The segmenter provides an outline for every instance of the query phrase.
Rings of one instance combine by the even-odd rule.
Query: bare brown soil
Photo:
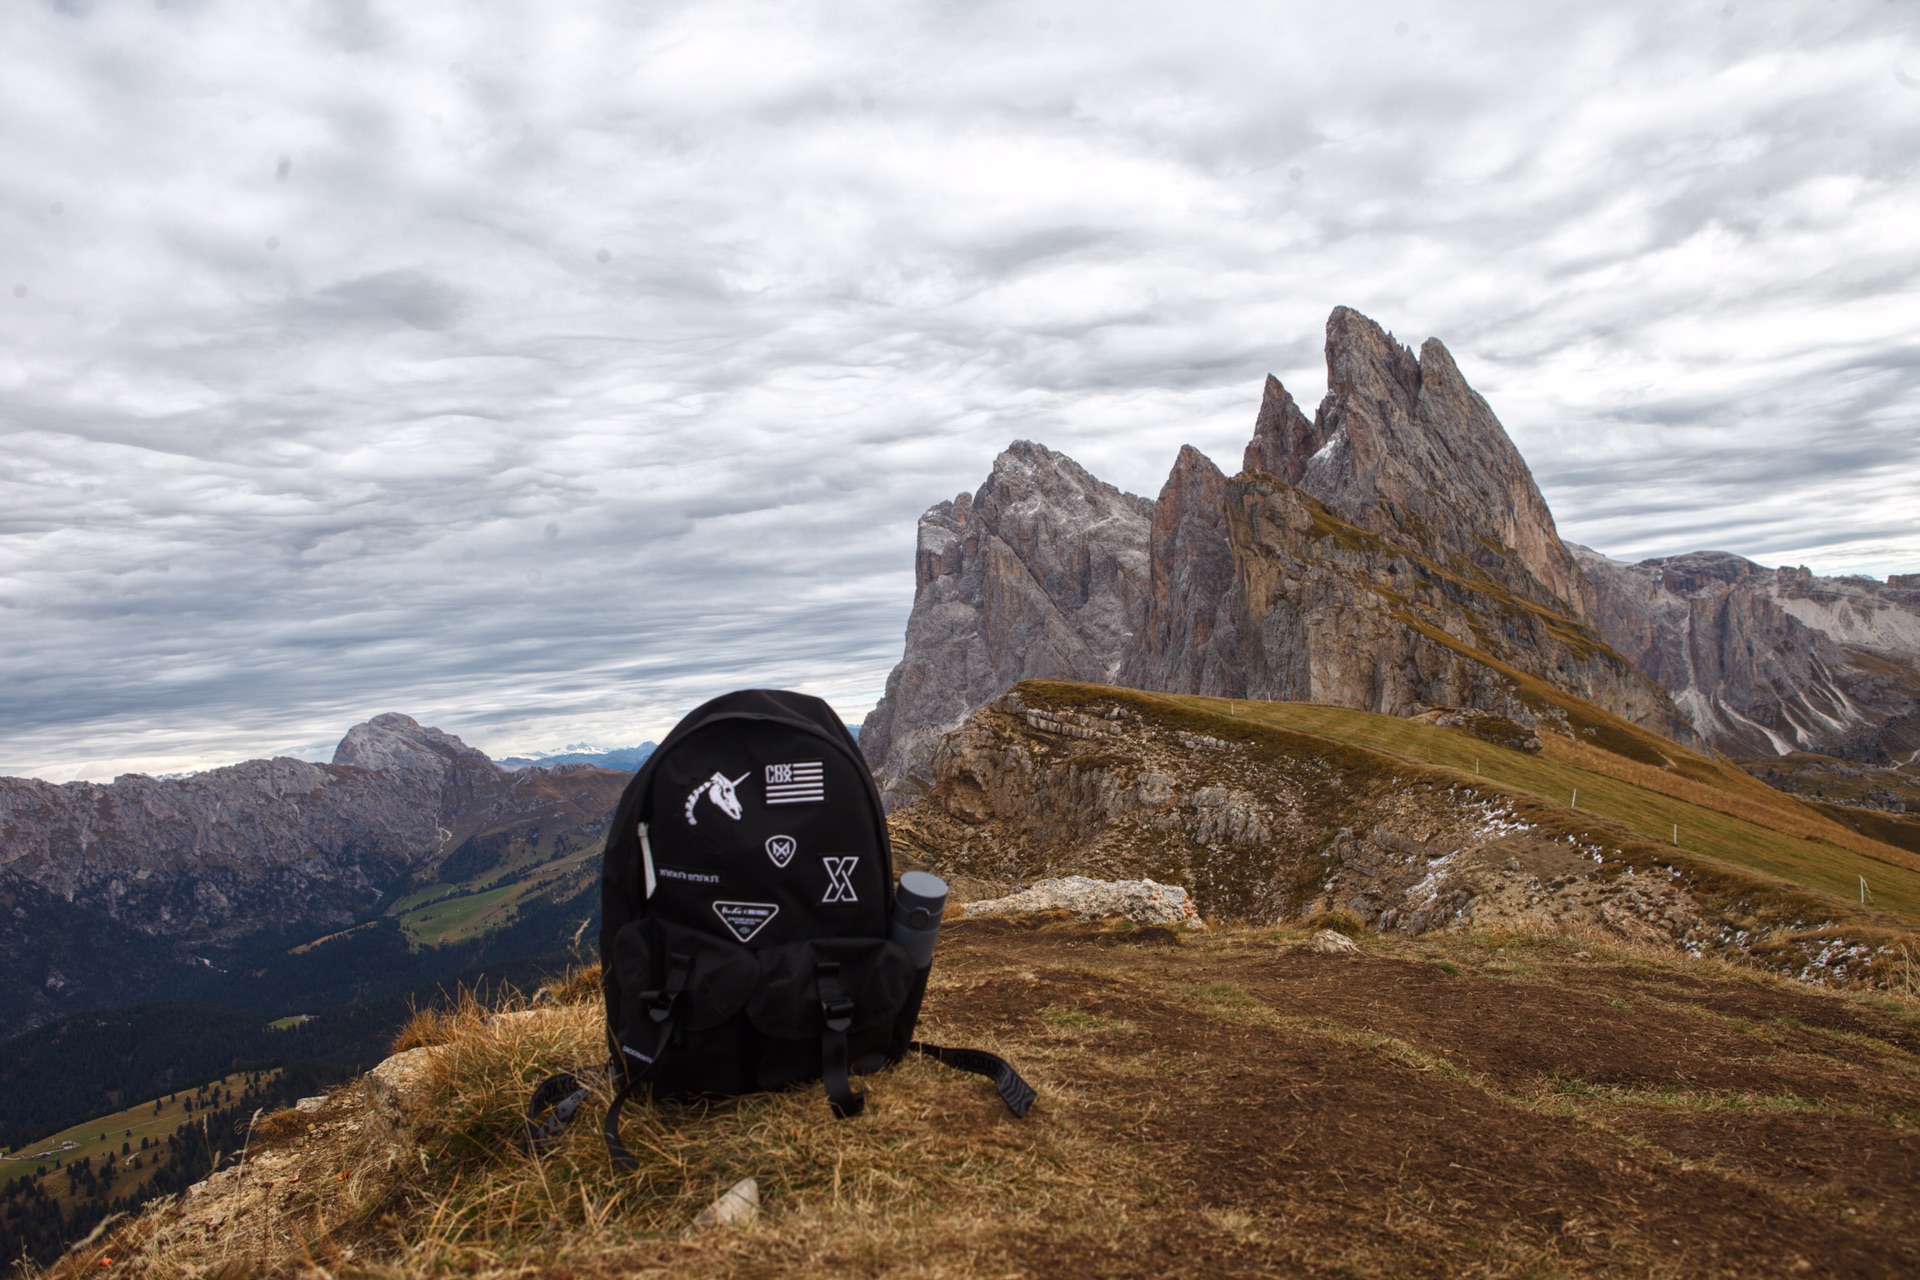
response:
[[[538,1165],[512,1153],[509,1127],[526,1079],[595,1048],[599,1017],[588,1005],[415,1033],[481,1070],[520,1043],[496,1104],[472,1108],[429,1083],[390,1133],[347,1091],[312,1123],[258,1129],[253,1171],[233,1175],[276,1219],[213,1192],[151,1215],[69,1257],[55,1275],[535,1276],[566,1280],[619,1276],[1187,1277],[1192,1276],[1911,1276],[1920,1273],[1920,1004],[1887,994],[1839,993],[1592,935],[1363,936],[1356,955],[1317,954],[1305,929],[1131,930],[1059,920],[988,919],[949,923],[921,1028],[928,1040],[992,1048],[1011,1058],[1041,1092],[1030,1118],[1014,1121],[978,1080],[918,1059],[864,1082],[873,1099],[865,1117],[836,1125],[813,1089],[631,1120],[628,1141],[658,1154],[641,1178],[612,1171],[588,1123]],[[716,1191],[749,1174],[761,1180],[764,1213],[756,1225],[680,1239],[679,1230]]]
[[[1594,1274],[1908,1276],[1920,1273],[1920,1021],[1911,1010],[1851,1001],[1713,966],[1583,950],[1576,941],[1525,948],[1367,944],[1358,957],[1326,956],[1249,935],[1170,946],[1162,930],[1133,947],[1098,929],[982,921],[956,927],[945,962],[959,1000],[942,1000],[939,1033],[1058,1045],[1048,1067],[1070,1066],[1077,1104],[1116,1140],[1138,1145],[1158,1177],[1160,1219],[1112,1238],[1029,1238],[1023,1275],[1333,1275]]]

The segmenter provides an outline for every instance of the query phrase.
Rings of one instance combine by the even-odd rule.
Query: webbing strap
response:
[[[620,1112],[635,1088],[650,1074],[667,1047],[674,1030],[679,1000],[691,980],[692,958],[684,953],[671,953],[667,961],[665,983],[647,1006],[647,1017],[659,1027],[659,1033],[650,1051],[643,1051],[623,1043],[620,1048],[622,1054],[637,1061],[637,1066],[622,1065],[623,1084],[611,1101],[603,1125],[603,1133],[610,1158],[617,1168],[628,1171],[638,1170],[638,1162],[622,1141],[619,1132]]]
[[[630,1074],[610,1102],[603,1126],[603,1135],[609,1156],[616,1168],[630,1172],[638,1170],[639,1162],[625,1145],[619,1133],[619,1120],[621,1111],[633,1091],[641,1083],[637,1077]]]
[[[684,992],[691,975],[691,958],[685,954],[675,953],[669,957],[665,985],[647,1005],[647,1017],[660,1028],[652,1046],[645,1050],[623,1043],[619,1046],[621,1054],[634,1060],[640,1065],[626,1068],[629,1075],[651,1071],[666,1048],[674,1029],[673,1019],[679,998]]]
[[[822,1038],[822,1081],[834,1116],[840,1120],[859,1115],[866,1104],[866,1094],[853,1091],[849,1076],[849,1053],[848,1034],[856,1006],[846,995],[841,979],[841,967],[838,961],[825,961],[816,966],[816,977],[824,1023]]]
[[[559,1137],[590,1093],[572,1073],[560,1073],[541,1082],[529,1102],[526,1115],[526,1126],[521,1148],[531,1154],[537,1154]]]
[[[910,1042],[909,1048],[936,1059],[947,1066],[985,1076],[992,1081],[999,1096],[1015,1117],[1024,1119],[1038,1094],[1007,1061],[994,1054],[981,1050],[935,1046],[924,1042]]]

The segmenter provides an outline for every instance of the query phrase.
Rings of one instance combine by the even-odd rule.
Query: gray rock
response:
[[[1039,880],[1026,889],[998,898],[966,903],[961,910],[966,918],[1062,911],[1084,920],[1122,918],[1144,924],[1172,925],[1203,930],[1206,926],[1185,887],[1157,883],[1151,879],[1114,881],[1075,875]]]
[[[1811,751],[1878,764],[1906,762],[1920,749],[1920,591],[1855,577],[1817,577],[1804,568],[1771,570],[1725,552],[1700,552],[1628,564],[1569,543],[1594,591],[1596,622],[1609,643],[1665,687],[1702,738],[1731,755],[1756,756]]]
[[[1245,697],[1246,683],[1238,630],[1239,597],[1224,500],[1226,478],[1206,456],[1190,446],[1183,446],[1153,509],[1150,531],[1147,607],[1143,626],[1125,652],[1119,681],[1147,690],[1231,697]],[[1280,385],[1269,378],[1270,389]]]
[[[759,1211],[759,1191],[757,1180],[749,1178],[736,1183],[701,1212],[682,1235],[689,1236],[711,1228],[749,1225],[758,1219]]]
[[[1003,451],[979,492],[942,503],[925,513],[919,524],[915,600],[908,624],[905,654],[888,679],[885,696],[863,723],[859,744],[893,804],[928,786],[927,766],[939,738],[989,699],[1022,679],[1047,678],[1108,682],[1117,678],[1125,645],[1145,616],[1151,503],[1099,481],[1065,456],[1023,440]]]

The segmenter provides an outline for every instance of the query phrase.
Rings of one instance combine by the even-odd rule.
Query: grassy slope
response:
[[[0,1182],[44,1165],[50,1174],[42,1183],[63,1205],[71,1201],[65,1178],[53,1171],[56,1156],[65,1167],[91,1156],[97,1168],[110,1150],[118,1159],[131,1160],[120,1155],[122,1144],[129,1144],[138,1155],[142,1137],[164,1150],[167,1136],[195,1117],[185,1108],[188,1099],[207,1100],[212,1089],[231,1090],[237,1097],[244,1088],[245,1074],[236,1073],[211,1083],[145,1101],[112,1114],[89,1120],[23,1147],[20,1152],[0,1160]],[[114,1196],[126,1195],[149,1180],[159,1169],[157,1153],[149,1150],[140,1170],[127,1168],[113,1186]],[[66,1142],[77,1144],[71,1149],[61,1149]]]
[[[596,874],[602,845],[598,843],[551,860],[536,853],[460,882],[435,882],[397,900],[388,910],[418,945],[433,946],[467,940],[507,924],[514,918],[521,904],[581,876]]]
[[[1581,739],[1543,734],[1544,749],[1538,756],[1485,742],[1465,731],[1325,705],[1165,696],[1163,700],[1186,709],[1328,739],[1457,773],[1492,784],[1560,806],[1570,806],[1577,790],[1579,811],[1616,824],[1652,843],[1668,844],[1677,823],[1681,853],[1789,882],[1857,905],[1860,877],[1867,879],[1873,905],[1909,927],[1920,923],[1920,856],[1847,829],[1808,804],[1774,790],[1731,766],[1709,759],[1579,702]]]

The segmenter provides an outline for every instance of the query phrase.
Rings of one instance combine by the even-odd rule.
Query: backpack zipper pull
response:
[[[653,896],[656,886],[656,880],[648,833],[648,824],[643,822],[638,825],[638,831],[643,864],[645,897],[649,899]]]

